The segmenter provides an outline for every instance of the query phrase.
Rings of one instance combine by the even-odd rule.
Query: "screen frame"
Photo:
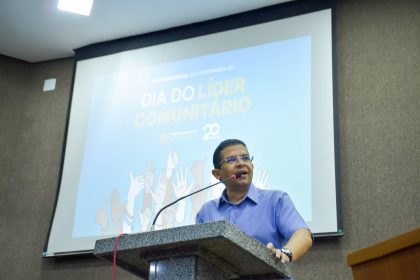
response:
[[[292,1],[238,14],[158,31],[140,35],[89,45],[75,50],[75,61],[73,70],[71,90],[68,107],[65,132],[63,143],[59,177],[55,202],[47,237],[45,243],[43,253],[43,257],[49,257],[65,255],[84,254],[92,253],[92,250],[75,251],[71,252],[48,254],[47,252],[49,240],[57,206],[63,172],[64,160],[66,148],[74,85],[77,62],[93,58],[146,47],[192,38],[259,24],[305,14],[327,9],[331,9],[332,42],[332,49],[333,109],[334,143],[336,199],[337,221],[337,232],[314,233],[315,238],[321,237],[344,236],[342,216],[341,193],[341,177],[339,139],[338,85],[337,78],[336,30],[335,5],[334,1]]]

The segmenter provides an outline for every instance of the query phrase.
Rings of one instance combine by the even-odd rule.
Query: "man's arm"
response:
[[[308,229],[299,229],[294,233],[284,247],[290,250],[293,254],[292,260],[295,261],[302,257],[311,247],[313,243],[312,236]],[[285,254],[280,251],[283,248],[275,248],[272,243],[268,243],[266,248],[270,249],[281,262],[289,262],[289,257]]]

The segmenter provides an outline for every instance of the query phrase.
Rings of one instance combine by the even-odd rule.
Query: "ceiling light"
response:
[[[58,9],[65,11],[79,14],[87,16],[89,16],[92,8],[93,0],[59,0],[58,5]]]

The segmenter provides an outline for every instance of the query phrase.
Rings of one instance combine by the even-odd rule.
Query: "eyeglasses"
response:
[[[247,154],[243,154],[245,155],[235,156],[231,156],[226,158],[220,162],[220,166],[221,166],[225,163],[231,165],[236,163],[240,160],[239,159],[246,163],[252,162],[253,158],[254,158]]]

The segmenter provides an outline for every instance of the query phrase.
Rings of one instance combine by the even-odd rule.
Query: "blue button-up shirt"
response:
[[[295,208],[288,194],[284,192],[275,190],[265,190],[259,189],[251,184],[249,191],[243,200],[237,204],[233,204],[228,201],[225,190],[219,199],[212,200],[205,203],[197,214],[196,219],[196,223],[202,223],[222,220],[226,220],[233,224],[246,233],[266,245],[268,242],[272,242],[276,248],[282,248],[296,230],[303,228],[308,228],[303,219]]]

